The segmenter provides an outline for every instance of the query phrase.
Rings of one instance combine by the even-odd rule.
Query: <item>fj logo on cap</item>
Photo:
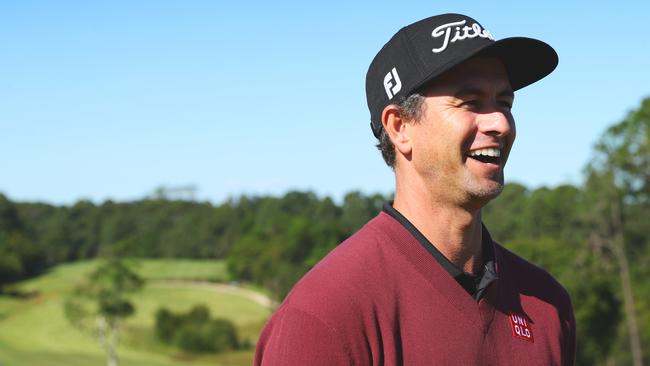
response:
[[[388,96],[389,100],[393,98],[393,96],[401,90],[402,84],[398,74],[395,67],[393,67],[392,70],[385,75],[383,85],[384,83],[385,90]],[[394,85],[393,83],[394,80]]]
[[[494,39],[490,32],[484,29],[483,30],[479,24],[474,23],[470,26],[460,27],[466,23],[466,20],[454,22],[444,24],[437,27],[432,31],[432,37],[435,38],[443,37],[443,44],[438,48],[434,48],[431,50],[435,53],[443,52],[447,48],[449,44],[457,41],[461,41],[469,38],[470,39],[477,37],[486,38],[494,41]],[[455,28],[454,36],[451,39],[452,28]]]
[[[534,342],[533,334],[531,325],[525,317],[519,315],[511,314],[509,318],[510,318],[511,325],[513,334],[514,337],[525,340],[530,342]]]

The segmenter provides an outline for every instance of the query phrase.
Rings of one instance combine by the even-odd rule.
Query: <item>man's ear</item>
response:
[[[392,104],[385,107],[382,113],[382,124],[390,139],[397,151],[406,156],[409,157],[412,149],[411,140],[409,136],[408,127],[410,127],[407,120],[402,117],[400,108]]]

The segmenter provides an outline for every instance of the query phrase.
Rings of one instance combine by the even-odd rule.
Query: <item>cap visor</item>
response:
[[[552,72],[556,67],[558,63],[558,56],[554,49],[549,45],[542,41],[530,38],[522,37],[512,37],[503,39],[489,44],[464,55],[460,58],[456,58],[451,60],[445,65],[438,68],[411,89],[411,92],[419,89],[440,75],[448,71],[457,65],[475,56],[493,56],[498,58],[503,62],[507,72],[512,89],[515,91],[531,84],[543,78]]]
[[[485,48],[477,54],[482,55],[493,55],[502,60],[506,68],[513,90],[517,90],[529,85],[543,78],[552,72],[556,67],[558,63],[558,55],[552,47],[544,42],[534,39],[522,37],[514,37],[500,40]]]

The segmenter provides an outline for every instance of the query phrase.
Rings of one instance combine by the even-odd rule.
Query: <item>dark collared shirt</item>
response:
[[[452,263],[404,216],[392,206],[392,202],[386,202],[383,207],[383,211],[395,219],[406,228],[433,257],[474,299],[479,301],[491,283],[498,279],[494,257],[494,250],[491,237],[484,225],[482,228],[482,245],[483,261],[484,265],[481,272],[477,275],[465,272]]]

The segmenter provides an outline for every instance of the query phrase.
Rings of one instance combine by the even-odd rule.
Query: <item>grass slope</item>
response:
[[[227,276],[223,263],[211,261],[165,260],[144,260],[136,268],[141,275],[148,280],[147,287],[133,298],[137,309],[136,315],[125,320],[119,350],[121,365],[223,365],[251,365],[252,351],[239,351],[219,355],[195,356],[185,355],[176,349],[162,345],[156,341],[153,334],[154,314],[159,307],[164,306],[175,311],[186,311],[194,305],[201,303],[209,307],[213,316],[228,318],[237,326],[241,338],[254,342],[269,313],[268,309],[244,296],[238,295],[236,290],[224,291],[208,286],[185,286],[181,283],[159,280],[226,280]],[[47,274],[19,285],[19,290],[33,295],[24,299],[11,298],[0,296],[0,365],[41,365],[45,366],[70,365],[105,365],[104,355],[92,336],[83,333],[69,324],[63,313],[63,302],[67,293],[95,267],[96,261],[69,264],[57,267]]]

